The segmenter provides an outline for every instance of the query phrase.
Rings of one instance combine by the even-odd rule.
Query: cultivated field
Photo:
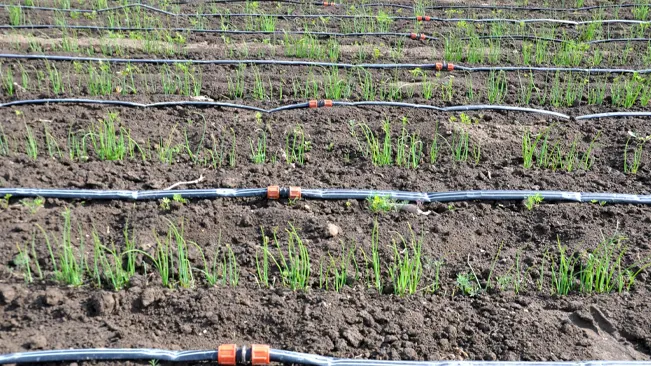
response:
[[[551,0],[498,4],[388,0],[384,6],[356,0],[337,5],[287,1],[231,2],[149,0],[140,4],[110,0],[7,0],[0,7],[0,188],[39,188],[121,190],[299,187],[438,192],[474,190],[558,191],[650,195],[651,173],[647,143],[651,137],[651,52],[650,5]],[[651,207],[643,204],[619,204],[609,198],[557,203],[542,194],[529,193],[515,200],[468,200],[452,202],[408,202],[377,193],[362,199],[189,198],[180,194],[157,200],[103,200],[0,196],[0,354],[41,349],[116,348],[211,349],[222,343],[265,343],[277,348],[332,356],[392,360],[648,360],[651,356]]]

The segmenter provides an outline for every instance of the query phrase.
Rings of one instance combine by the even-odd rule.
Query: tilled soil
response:
[[[623,235],[623,266],[639,264],[651,254],[648,238],[651,207],[594,203],[542,203],[529,211],[521,202],[432,203],[419,206],[428,216],[402,210],[371,214],[365,201],[272,201],[256,199],[193,200],[164,207],[161,202],[87,202],[49,199],[35,211],[16,198],[0,209],[0,353],[42,349],[106,347],[148,347],[170,349],[213,349],[222,343],[269,343],[272,347],[342,357],[418,360],[647,360],[651,358],[651,281],[648,270],[641,271],[629,292],[594,295],[554,296],[549,261],[556,256],[559,242],[580,258],[608,237]],[[297,110],[268,115],[222,108],[169,108],[143,109],[64,104],[5,108],[0,111],[0,121],[9,151],[0,155],[0,187],[119,189],[163,189],[175,183],[205,177],[203,181],[187,188],[231,187],[240,188],[295,185],[310,188],[352,188],[433,191],[488,189],[530,189],[649,194],[650,171],[645,151],[638,174],[624,174],[624,151],[632,152],[629,130],[643,137],[651,134],[646,119],[636,118],[561,121],[543,116],[509,112],[469,112],[470,124],[461,123],[462,115],[422,110],[374,107]],[[198,248],[209,258],[230,246],[239,266],[239,285],[208,287],[197,269],[193,288],[163,287],[150,262],[139,256],[136,273],[126,288],[116,291],[87,277],[81,287],[66,287],[53,280],[51,259],[42,232],[61,238],[64,209],[71,210],[73,244],[87,243],[83,254],[91,259],[91,235],[97,235],[107,245],[125,248],[125,228],[140,250],[151,253],[173,222],[193,244],[188,255],[193,267],[204,268]],[[257,261],[264,238],[276,230],[280,243],[286,246],[290,227],[296,228],[310,255],[312,266],[307,290],[290,291],[280,283],[280,274],[272,264],[272,287],[259,287]],[[100,161],[89,143],[87,160],[70,159],[67,148],[71,131],[85,131],[111,113],[117,114],[117,122],[143,150],[119,162]],[[418,167],[374,167],[366,153],[361,123],[383,138],[383,121],[390,121],[394,142],[403,127],[423,141],[423,156]],[[596,135],[590,169],[523,169],[522,136],[528,130],[537,133],[548,128],[565,153],[575,140],[580,162]],[[387,268],[402,240],[422,240],[423,277],[416,295],[395,296]],[[341,255],[342,246],[358,248],[341,293],[325,287],[322,272],[332,258]],[[383,289],[379,292],[367,280],[361,252],[370,253],[374,227],[378,227]],[[206,95],[221,101],[227,92],[227,77],[235,68],[207,67],[204,76]],[[449,144],[458,129],[468,131],[471,146],[480,146],[481,156],[464,162],[454,162]],[[300,126],[310,147],[304,165],[286,163],[287,136]],[[33,252],[47,278],[27,285],[18,250],[34,242]],[[263,75],[277,81],[307,73],[303,68],[265,68]],[[253,164],[250,150],[264,131],[268,146],[265,164]],[[143,102],[187,99],[155,93],[120,96],[124,100]],[[571,108],[550,108],[573,116],[616,109],[579,105]],[[459,274],[472,276],[483,290],[471,295],[459,288]],[[159,142],[181,147],[168,164],[159,159]],[[26,154],[27,125],[34,135],[39,155],[35,161]],[[224,162],[213,167],[205,159],[216,143],[224,154]],[[51,96],[28,91],[13,98],[3,94],[2,101]],[[436,163],[430,162],[430,151],[435,135],[441,147]],[[267,108],[275,102],[245,99],[236,101]],[[517,94],[510,89],[504,104],[517,104]],[[48,151],[50,138],[58,142],[61,153]],[[485,75],[476,77],[477,89],[486,89]],[[416,95],[407,102],[432,104]],[[87,96],[82,88],[64,96]],[[209,50],[200,51],[208,58],[220,58]],[[455,100],[464,93],[462,87],[455,89]],[[332,286],[332,275],[325,275],[325,282]],[[229,156],[235,156],[235,166],[228,165]],[[191,160],[187,147],[199,156]],[[283,103],[305,101],[288,98]],[[237,141],[232,151],[233,132]]]

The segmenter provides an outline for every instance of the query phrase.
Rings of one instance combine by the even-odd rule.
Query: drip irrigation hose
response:
[[[71,98],[62,98],[60,99],[45,99],[23,100],[13,101],[0,104],[0,108],[23,105],[61,104],[65,103],[76,104],[96,104],[129,107],[150,108],[184,106],[209,107],[221,107],[247,110],[270,114],[288,110],[298,109],[330,107],[352,107],[375,106],[396,107],[422,109],[432,110],[442,112],[474,111],[483,110],[495,110],[542,114],[564,119],[572,119],[568,115],[552,111],[522,107],[497,105],[469,105],[445,107],[441,107],[429,105],[397,102],[375,101],[346,102],[342,101],[320,100],[312,100],[308,102],[287,105],[278,107],[271,109],[266,109],[253,106],[239,104],[220,102],[186,101],[180,101],[162,102],[146,104],[133,102],[114,100],[81,99]]]
[[[133,360],[155,360],[169,362],[188,362],[213,361],[217,359],[217,350],[177,351],[151,349],[106,349],[98,348],[96,349],[81,349],[59,350],[52,350],[28,352],[0,355],[0,364],[21,363],[69,362],[76,362],[96,360],[100,361]]]
[[[565,12],[572,12],[593,10],[598,9],[621,8],[625,8],[643,6],[650,6],[647,4],[628,3],[618,5],[608,4],[602,5],[571,8],[529,7],[525,6],[491,5],[444,5],[423,7],[426,10],[457,9],[509,10],[520,11],[534,11]],[[355,5],[358,7],[391,7],[407,9],[415,9],[415,6],[397,4],[381,3],[373,3],[369,4],[365,4]],[[217,2],[244,2],[247,0],[209,0],[208,3]],[[273,0],[264,0],[267,1],[275,1]]]
[[[385,36],[398,37],[404,37],[421,40],[439,40],[439,38],[419,33],[381,32],[351,33],[327,32],[301,31],[255,31],[233,30],[209,29],[177,28],[150,28],[128,27],[91,26],[61,25],[57,25],[46,24],[42,25],[22,25],[18,26],[4,25],[0,25],[0,29],[69,29],[73,30],[110,31],[127,31],[158,32],[162,31],[175,32],[205,33],[218,34],[243,35],[277,35],[281,36],[288,35],[307,35],[319,37],[357,37],[374,36],[381,37]],[[562,40],[553,40],[556,42],[567,42]],[[510,36],[504,36],[505,39]],[[552,39],[546,39],[551,41]]]
[[[497,10],[536,11],[548,11],[552,12],[556,11],[569,12],[584,11],[597,9],[620,8],[638,7],[649,6],[649,4],[639,3],[626,3],[617,5],[609,4],[602,5],[571,8],[560,8],[538,7],[495,5],[444,5],[423,7],[426,10],[454,9],[476,9]],[[369,4],[354,4],[357,8],[370,7],[390,7],[415,10],[414,6],[409,5],[385,3],[371,3]],[[204,3],[240,3],[250,1],[250,0],[181,0],[172,3],[175,4],[190,4],[199,2]],[[258,2],[279,3],[288,3],[302,5],[311,5],[324,6],[323,2],[308,3],[294,0],[258,0]],[[338,3],[330,6],[342,6]]]
[[[576,117],[575,119],[578,120],[597,119],[602,118],[625,117],[651,117],[651,112],[608,112],[606,113],[602,113],[585,115]]]
[[[610,112],[577,116],[571,116],[553,111],[523,107],[500,105],[464,105],[445,107],[440,107],[431,105],[399,102],[375,101],[366,101],[352,102],[325,100],[311,100],[307,102],[292,104],[269,109],[246,105],[222,102],[194,101],[177,101],[152,103],[148,104],[115,100],[82,99],[70,98],[62,98],[60,99],[46,99],[18,100],[0,104],[0,108],[25,105],[62,104],[68,103],[73,104],[93,104],[143,108],[157,108],[183,106],[208,107],[218,107],[239,109],[271,114],[283,111],[298,109],[332,107],[354,107],[375,106],[423,109],[441,112],[480,111],[507,111],[540,114],[567,120],[583,120],[605,118],[628,117],[651,117],[651,112]]]
[[[214,65],[268,65],[291,66],[324,67],[333,67],[345,69],[359,68],[366,69],[415,69],[443,71],[487,72],[498,71],[526,71],[531,72],[535,71],[546,72],[578,72],[590,74],[625,74],[629,73],[638,74],[644,74],[651,73],[651,69],[616,69],[600,68],[596,69],[582,68],[548,67],[471,67],[448,63],[431,63],[425,64],[403,63],[383,63],[379,64],[369,63],[352,64],[348,63],[278,60],[234,60],[207,60],[185,59],[143,59],[109,58],[70,56],[46,55],[6,54],[0,54],[0,59],[46,60],[51,61],[105,62],[110,63],[149,64],[177,64],[182,63],[203,65],[207,64]]]
[[[312,366],[499,366],[608,366],[651,366],[650,361],[548,361],[480,361],[400,361],[357,359],[350,359],[327,357],[317,355],[274,349],[270,349],[270,360],[274,362]]]
[[[254,197],[272,199],[288,198],[293,199],[344,200],[364,200],[376,196],[381,196],[400,201],[427,203],[439,202],[482,201],[515,201],[524,200],[533,195],[542,197],[545,202],[604,202],[614,204],[651,204],[651,195],[622,194],[618,193],[593,193],[564,191],[512,190],[479,190],[436,192],[416,192],[389,190],[351,189],[305,189],[298,187],[287,187],[272,186],[265,188],[247,188],[243,189],[233,188],[166,190],[145,190],[141,191],[123,190],[12,188],[0,188],[0,196],[10,195],[14,198],[33,198],[38,197],[64,199],[99,200],[119,200],[136,201],[157,200],[165,198],[172,198],[177,195],[189,199],[242,198],[249,198]]]
[[[239,346],[232,344],[218,346],[218,350],[174,351],[151,349],[105,349],[101,348],[35,351],[0,355],[0,364],[18,363],[16,364],[50,362],[136,360],[151,360],[173,362],[216,362],[221,366],[243,366],[247,365],[264,366],[274,363],[292,364],[308,366],[498,366],[647,366],[651,366],[651,361],[582,361],[578,362],[568,361],[536,361],[532,362],[520,361],[505,362],[501,361],[401,361],[338,358],[274,349],[264,345]]]
[[[201,14],[193,13],[174,13],[144,4],[136,4],[138,3],[95,10],[87,9],[76,9],[72,8],[64,9],[55,8],[18,5],[0,4],[0,7],[16,7],[27,10],[57,11],[87,13],[98,13],[119,10],[132,7],[141,8],[174,17],[213,17],[217,16],[222,17],[266,17],[296,19],[296,18],[319,19],[324,18],[347,19],[377,19],[379,16],[367,15],[346,15],[324,14],[274,14],[252,13],[233,13],[227,14],[205,13]],[[427,16],[393,16],[391,17],[383,17],[384,20],[408,20],[442,22],[490,23],[502,22],[507,23],[553,23],[571,26],[576,26],[587,25],[596,23],[603,24],[651,24],[651,21],[616,19],[577,21],[545,18],[533,19],[484,18],[483,19],[463,18],[443,18]]]
[[[158,32],[164,31],[173,32],[196,33],[226,34],[235,35],[304,35],[320,37],[338,37],[342,38],[353,37],[382,36],[405,37],[421,40],[442,40],[443,38],[427,35],[423,33],[379,32],[357,32],[353,33],[331,32],[303,31],[257,31],[235,30],[209,29],[203,29],[176,27],[169,28],[163,27],[122,27],[75,25],[35,24],[25,25],[14,25],[0,24],[0,29],[62,29],[79,30],[102,31],[125,31]],[[469,40],[478,39],[482,40],[543,41],[558,43],[569,43],[575,41],[553,38],[524,35],[512,35],[492,36],[463,37],[455,38],[461,40]],[[619,38],[603,39],[580,42],[588,45],[595,44],[608,43],[651,42],[651,38],[634,37],[636,38]]]

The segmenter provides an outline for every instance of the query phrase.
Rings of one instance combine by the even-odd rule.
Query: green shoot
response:
[[[535,193],[537,194],[531,196],[527,196],[524,202],[525,206],[528,210],[533,210],[533,208],[538,206],[543,200],[543,196],[539,193]]]
[[[417,240],[413,231],[410,226],[410,240],[408,245],[404,237],[398,234],[403,247],[399,251],[397,242],[394,238],[393,245],[394,258],[388,269],[389,276],[393,284],[395,294],[399,296],[404,296],[408,294],[414,294],[418,289],[423,272],[421,259],[422,255],[422,243],[423,237]]]
[[[83,240],[83,235],[79,235],[80,239],[80,246],[76,251],[72,243],[72,233],[71,214],[68,208],[63,212],[64,224],[60,242],[56,237],[52,236],[55,245],[54,249],[51,243],[50,236],[38,223],[37,226],[43,234],[52,263],[56,280],[63,283],[74,286],[79,286],[83,284],[84,276],[85,258]]]
[[[374,213],[385,213],[394,210],[396,207],[396,201],[389,196],[374,195],[367,198],[368,206],[370,211]]]
[[[274,240],[276,247],[278,256],[278,260],[272,254],[271,258],[279,271],[283,285],[295,290],[303,290],[308,289],[311,269],[309,253],[307,248],[300,237],[296,229],[293,225],[289,224],[290,228],[286,230],[288,235],[287,246],[287,256],[283,251],[275,233],[274,234]]]
[[[44,206],[45,200],[43,197],[36,197],[38,198],[30,199],[25,199],[21,200],[21,202],[24,206],[28,208],[31,214],[35,214],[39,209],[40,208]]]
[[[260,137],[259,135],[256,146],[251,138],[250,140],[251,156],[251,160],[256,164],[263,164],[266,162],[267,140],[266,134],[263,130]]]

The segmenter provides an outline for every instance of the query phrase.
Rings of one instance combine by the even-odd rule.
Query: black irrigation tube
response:
[[[132,4],[95,10],[85,9],[65,9],[17,5],[0,4],[0,7],[19,7],[23,9],[87,13],[96,13],[119,10],[132,7],[141,8],[174,17],[195,17],[199,16],[204,17],[257,17],[292,18],[304,18],[313,19],[324,18],[347,19],[375,19],[379,16],[365,15],[347,15],[325,14],[274,14],[252,13],[237,13],[225,14],[205,13],[201,14],[191,13],[173,13],[151,6],[144,4]],[[651,24],[651,21],[616,19],[577,21],[541,18],[537,19],[523,19],[489,18],[478,19],[468,18],[450,18],[428,17],[427,21],[436,22],[456,22],[479,23],[494,23],[498,22],[511,23],[553,23],[572,26],[579,26],[597,23],[602,24]],[[412,16],[391,16],[384,19],[395,20],[421,20],[422,17]]]
[[[253,345],[249,347],[228,348],[223,352],[221,346],[216,350],[199,350],[177,351],[154,349],[135,349],[131,348],[119,349],[96,348],[92,349],[66,349],[23,352],[0,355],[0,365],[14,363],[21,364],[26,363],[100,361],[133,360],[152,360],[170,362],[217,362],[220,366],[231,365],[243,366],[252,364],[265,366],[271,363],[293,364],[308,366],[455,366],[605,366],[651,366],[651,361],[537,361],[532,362],[522,361],[507,362],[499,361],[418,361],[355,359],[339,358],[268,348],[268,346]],[[252,362],[254,351],[256,356],[256,362]],[[263,346],[264,352],[260,351]]]
[[[426,10],[457,9],[511,10],[520,11],[548,11],[552,12],[557,11],[568,12],[585,11],[598,9],[623,8],[649,6],[649,4],[637,3],[628,3],[616,5],[610,4],[606,5],[590,6],[571,8],[530,7],[526,6],[490,5],[444,5],[423,7]],[[175,4],[212,3],[240,3],[250,1],[250,0],[181,0],[172,3]],[[408,5],[385,3],[372,3],[368,4],[352,4],[358,8],[368,7],[390,7],[415,10],[414,6]],[[300,5],[311,5],[324,6],[323,2],[307,2],[292,0],[258,0],[258,2],[269,3],[288,3]],[[328,6],[341,6],[350,4],[344,4],[337,3]]]
[[[0,108],[24,105],[73,104],[94,104],[127,107],[148,108],[156,108],[182,106],[209,107],[218,107],[240,109],[270,114],[288,110],[329,107],[353,107],[376,106],[409,108],[431,110],[441,112],[481,111],[485,110],[496,111],[507,111],[540,114],[567,120],[583,120],[605,118],[632,117],[651,117],[651,112],[609,112],[577,116],[571,116],[561,113],[547,110],[513,106],[499,105],[464,105],[445,107],[440,107],[431,105],[397,102],[375,101],[365,101],[353,102],[322,100],[318,101],[314,100],[308,102],[292,104],[269,109],[246,105],[222,102],[182,101],[160,102],[148,104],[115,100],[80,99],[72,98],[62,98],[60,99],[44,99],[22,100],[0,103]]]
[[[359,68],[366,69],[412,69],[419,68],[425,70],[440,68],[447,71],[448,63],[431,64],[401,63],[362,63],[358,64],[325,62],[282,60],[262,60],[248,59],[238,60],[234,59],[226,60],[164,59],[139,59],[117,58],[107,58],[72,56],[42,55],[8,54],[0,54],[0,59],[46,60],[51,61],[70,61],[145,64],[172,64],[183,63],[203,65],[268,65],[322,67],[333,67],[347,69]],[[454,64],[453,70],[469,72],[513,71],[568,72],[595,74],[651,74],[651,69],[618,69],[600,68],[594,69],[582,68],[516,66],[486,67],[472,67]]]
[[[109,31],[141,31],[143,32],[162,31],[192,33],[204,33],[246,35],[307,35],[321,37],[342,37],[388,36],[414,38],[414,34],[418,40],[422,36],[426,40],[442,40],[443,38],[428,35],[421,33],[379,32],[359,32],[353,33],[331,32],[299,31],[257,31],[235,30],[207,29],[203,29],[176,27],[121,27],[99,26],[75,25],[64,25],[42,24],[20,25],[15,26],[4,24],[0,24],[0,29],[70,29],[74,30]],[[523,35],[504,35],[496,36],[458,37],[459,40],[470,40],[474,39],[489,40],[518,40],[545,41],[557,43],[567,43],[572,41],[568,40],[553,38]],[[631,42],[651,42],[651,38],[612,38],[580,42],[584,44],[591,44]]]
[[[538,195],[546,202],[603,202],[615,204],[651,204],[651,195],[622,194],[618,193],[593,193],[547,190],[477,190],[438,192],[416,192],[389,190],[355,189],[309,189],[301,188],[298,196],[307,199],[332,200],[363,200],[376,196],[382,196],[401,201],[429,203],[439,202],[482,201],[515,201],[524,200],[531,196]],[[247,188],[241,189],[233,188],[197,189],[171,190],[145,190],[141,191],[125,190],[57,189],[22,188],[0,188],[0,196],[10,195],[15,198],[31,198],[36,197],[66,199],[97,200],[123,200],[136,201],[157,200],[165,198],[173,198],[176,194],[189,199],[242,198],[267,198],[269,188]],[[279,198],[290,198],[290,188],[279,188]]]
[[[508,111],[542,114],[562,119],[572,119],[568,115],[552,111],[522,107],[498,105],[468,105],[445,107],[439,107],[430,105],[396,102],[374,101],[349,102],[339,101],[313,101],[282,106],[271,109],[267,109],[246,105],[221,102],[183,101],[162,102],[147,104],[133,102],[113,100],[80,99],[72,98],[64,98],[62,99],[46,99],[24,100],[13,101],[0,104],[0,108],[24,105],[63,104],[63,103],[78,104],[93,104],[128,107],[150,108],[184,106],[209,107],[221,107],[248,110],[257,112],[270,114],[288,110],[326,107],[328,102],[334,107],[352,107],[375,106],[396,107],[422,109],[444,112],[477,111],[481,110]]]
[[[503,10],[528,11],[568,12],[585,11],[599,9],[622,8],[626,8],[642,6],[649,6],[649,4],[628,3],[617,5],[610,4],[604,5],[569,8],[532,7],[522,6],[494,5],[445,5],[424,7],[425,10],[458,9]],[[361,4],[356,6],[361,7],[391,7],[407,9],[416,9],[412,6],[399,4],[381,3],[374,3],[370,4]],[[209,0],[208,3],[217,2],[244,2],[247,0]],[[274,0],[266,0],[269,1],[276,1]]]
[[[416,33],[382,32],[350,33],[330,32],[296,31],[256,31],[234,30],[208,29],[178,28],[155,28],[125,27],[92,26],[76,25],[56,25],[48,24],[46,25],[21,25],[17,26],[5,25],[0,25],[0,29],[65,29],[84,30],[101,31],[105,30],[112,31],[132,31],[153,32],[158,31],[181,32],[203,33],[224,34],[247,35],[309,35],[321,37],[342,37],[387,36],[413,38]],[[418,33],[417,36],[422,37],[426,40],[439,40],[439,38]]]

